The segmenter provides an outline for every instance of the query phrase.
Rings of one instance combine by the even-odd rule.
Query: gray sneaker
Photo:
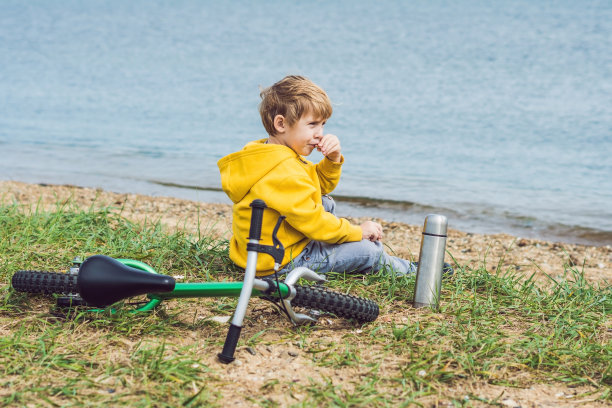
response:
[[[442,273],[444,278],[448,278],[454,275],[454,270],[450,263],[445,263],[443,264]],[[418,268],[419,262],[411,262],[414,267],[414,272],[416,272]]]

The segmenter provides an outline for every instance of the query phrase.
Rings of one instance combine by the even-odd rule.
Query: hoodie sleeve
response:
[[[321,190],[321,194],[328,194],[332,192],[335,188],[340,180],[341,172],[341,167],[344,162],[344,156],[341,156],[341,162],[334,162],[329,159],[325,156],[316,166],[316,171],[320,182]]]
[[[314,199],[319,195],[308,176],[292,177],[285,178],[280,184],[284,189],[276,190],[274,196],[267,199],[270,207],[274,208],[281,214],[286,216],[286,222],[310,239],[333,244],[355,241],[360,241],[362,237],[361,227],[350,224],[348,220],[336,216],[325,211],[321,202]]]

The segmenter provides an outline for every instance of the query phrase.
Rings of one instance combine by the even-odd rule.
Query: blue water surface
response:
[[[558,2],[412,1],[259,2],[173,1],[1,1],[0,7],[0,179],[50,183],[64,183],[228,203],[220,189],[217,160],[254,139],[266,137],[257,112],[259,90],[290,74],[304,74],[326,89],[334,104],[334,113],[325,130],[340,137],[346,159],[342,180],[335,194],[339,197],[366,197],[366,202],[346,202],[345,213],[420,223],[427,212],[447,213],[452,227],[479,232],[512,232],[523,236],[554,237],[577,242],[612,243],[612,7],[611,1]],[[322,157],[316,152],[309,159],[316,161]]]

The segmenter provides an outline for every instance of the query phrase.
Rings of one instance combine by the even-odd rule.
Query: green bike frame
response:
[[[247,247],[247,261],[243,282],[174,283],[174,289],[168,292],[147,294],[149,301],[133,311],[138,312],[151,311],[163,301],[167,299],[193,297],[239,297],[238,302],[231,321],[222,352],[218,354],[219,360],[224,363],[228,363],[234,360],[234,355],[241,331],[249,300],[253,296],[267,295],[278,298],[289,319],[296,325],[307,322],[316,321],[311,316],[294,312],[290,302],[296,295],[295,283],[301,278],[316,282],[324,282],[325,278],[309,269],[302,267],[296,268],[289,273],[284,282],[256,279],[256,269],[258,253],[262,253],[272,256],[275,262],[274,272],[279,271],[284,255],[284,248],[278,239],[277,232],[285,217],[280,216],[272,233],[273,246],[260,245],[263,213],[267,207],[264,201],[257,199],[250,204],[252,211],[251,222]],[[142,262],[129,259],[115,260],[129,267],[137,269],[153,274],[158,274],[153,268]],[[78,282],[82,283],[83,275],[79,275]],[[83,295],[84,301],[89,300]],[[100,303],[99,299],[94,301]]]
[[[134,310],[137,312],[142,312],[151,311],[164,300],[177,298],[200,297],[239,297],[244,285],[244,282],[206,282],[204,283],[176,283],[175,289],[171,292],[147,295],[150,300],[144,305]],[[153,268],[145,263],[136,260],[128,259],[116,259],[127,266],[142,270],[151,273],[158,274]],[[255,279],[251,296],[261,296],[266,289],[267,291],[269,285],[265,282],[258,279]],[[284,299],[290,295],[290,288],[280,281],[280,294]]]

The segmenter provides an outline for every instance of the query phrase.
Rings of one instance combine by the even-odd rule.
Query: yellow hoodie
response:
[[[340,178],[342,162],[337,163],[325,158],[316,165],[306,160],[287,146],[265,143],[267,138],[249,143],[241,150],[224,157],[218,161],[221,177],[222,188],[233,202],[233,210],[232,237],[230,241],[230,259],[242,268],[246,268],[247,249],[251,212],[249,205],[254,199],[262,199],[268,207],[264,212],[262,227],[262,245],[272,245],[271,234],[280,214],[287,217],[276,234],[285,248],[283,267],[299,254],[311,240],[315,240],[333,244],[362,240],[362,231],[360,227],[351,224],[345,219],[339,218],[325,211],[322,205],[321,195],[329,193],[335,188]],[[270,255],[259,254],[257,265],[257,276],[264,276],[274,273],[274,260]]]

